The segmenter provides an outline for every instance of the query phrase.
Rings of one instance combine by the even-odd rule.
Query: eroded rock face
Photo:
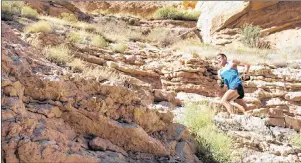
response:
[[[195,9],[200,11],[202,13],[198,21],[198,28],[202,31],[203,40],[208,43],[223,45],[231,43],[233,41],[238,39],[238,36],[233,36],[239,33],[237,29],[241,28],[244,24],[248,24],[259,25],[263,30],[264,34],[271,34],[277,32],[280,34],[275,34],[271,37],[267,37],[271,44],[278,48],[283,48],[289,45],[287,43],[281,42],[284,46],[280,46],[277,40],[281,41],[286,36],[282,35],[280,31],[284,31],[288,29],[293,29],[296,27],[300,26],[301,2],[278,2],[273,2],[198,2],[198,3]],[[289,41],[291,46],[300,46],[292,40],[297,40],[298,36],[294,37],[301,31],[295,30],[293,31],[286,32],[286,35],[292,36],[292,38],[288,37],[286,38],[293,41]],[[281,38],[278,36],[283,36]]]
[[[191,138],[187,136],[165,138],[174,130],[169,130],[172,124],[173,117],[171,112],[164,112],[148,107],[151,102],[142,99],[154,99],[153,94],[146,89],[142,97],[138,96],[136,91],[146,86],[139,86],[140,81],[136,83],[137,87],[127,87],[122,83],[102,83],[93,79],[71,78],[65,76],[67,70],[57,66],[44,59],[41,52],[22,41],[16,36],[9,26],[3,23],[2,44],[3,55],[2,60],[2,88],[3,92],[2,99],[2,135],[3,155],[2,159],[8,162],[116,162],[143,161],[146,157],[138,157],[142,152],[154,159],[169,160],[168,156],[175,157],[185,154],[184,160],[190,160],[199,161],[195,155],[196,147],[192,143],[188,143],[180,149],[170,143],[176,144],[185,141],[190,142]],[[182,132],[188,132],[185,127]],[[175,99],[172,95],[169,100]]]
[[[91,19],[92,18],[88,15],[84,13],[74,5],[69,2],[63,1],[55,1],[45,2],[41,2],[35,1],[37,2],[27,2],[25,3],[38,11],[38,12],[46,15],[53,16],[57,17],[61,15],[61,13],[71,13],[77,16],[79,20],[86,21],[90,21]]]

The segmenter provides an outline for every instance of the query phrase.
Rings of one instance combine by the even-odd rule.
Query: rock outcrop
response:
[[[11,27],[3,23],[2,38],[2,91],[2,138],[3,154],[2,160],[8,162],[117,162],[142,161],[147,158],[165,160],[187,154],[184,161],[198,162],[198,158],[194,155],[196,151],[190,135],[168,136],[178,132],[177,128],[181,127],[181,132],[187,133],[187,129],[182,126],[173,127],[177,124],[172,123],[173,115],[169,112],[161,112],[156,109],[152,109],[138,96],[134,90],[118,83],[106,82],[102,83],[92,79],[66,77],[67,70],[47,61],[39,50],[24,42],[15,34]],[[183,149],[181,144],[190,141]],[[144,95],[153,100],[152,94]],[[142,157],[143,154],[149,157]]]
[[[201,30],[203,38],[205,42],[210,43],[216,44],[224,40],[222,45],[230,43],[238,38],[238,34],[237,29],[241,28],[244,24],[248,24],[259,25],[263,29],[262,33],[266,35],[277,33],[272,36],[268,37],[271,42],[278,48],[282,47],[278,45],[276,40],[272,40],[271,38],[276,38],[284,40],[291,39],[297,40],[300,38],[289,38],[291,37],[280,38],[276,36],[281,35],[281,31],[298,27],[300,28],[301,18],[300,16],[301,12],[301,2],[277,2],[279,1],[271,2],[239,2],[198,2],[195,9],[200,11],[202,13],[199,18],[197,27]],[[291,35],[298,35],[299,31],[295,30],[294,31],[290,31]],[[297,47],[298,43],[293,43],[294,47]],[[232,32],[227,32],[230,28]]]

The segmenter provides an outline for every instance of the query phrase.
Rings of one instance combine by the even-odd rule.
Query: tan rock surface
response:
[[[127,83],[122,83],[116,81],[101,83],[92,79],[72,78],[66,75],[66,70],[47,61],[39,51],[25,43],[17,37],[8,25],[2,24],[3,28],[2,39],[3,50],[2,67],[2,89],[4,90],[2,100],[3,129],[1,134],[3,138],[3,157],[5,161],[38,162],[108,162],[128,161],[135,158],[129,152],[146,153],[152,157],[164,157],[170,155],[171,150],[164,138],[172,122],[173,116],[171,112],[162,111],[150,108],[148,105],[153,103],[153,96],[149,84],[131,77],[127,78]],[[169,95],[164,100],[176,101],[173,93]],[[102,152],[89,149],[89,141],[93,149],[103,148]],[[91,135],[95,135],[99,138],[92,141]],[[189,156],[195,157],[194,152],[189,152]],[[182,131],[188,134],[187,128]],[[131,87],[124,86],[131,83]],[[177,141],[174,137],[171,141]],[[158,75],[149,77],[158,77]]]
[[[220,35],[224,30],[240,28],[245,24],[249,24],[258,25],[262,28],[264,33],[272,35],[266,37],[270,42],[274,48],[278,48],[278,49],[286,47],[293,50],[298,50],[297,46],[301,45],[295,40],[298,40],[298,36],[300,24],[301,3],[297,2],[284,2],[276,1],[274,2],[198,2],[195,9],[202,13],[198,21],[198,27],[202,33],[203,40],[208,43],[219,44],[223,45],[228,44],[237,39],[237,37],[230,37]],[[216,39],[217,35],[221,38]],[[212,11],[214,7],[214,13]],[[265,12],[268,10],[270,12]]]

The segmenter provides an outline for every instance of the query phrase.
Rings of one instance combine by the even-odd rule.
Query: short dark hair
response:
[[[218,53],[217,56],[221,56],[226,58],[227,60],[227,56],[226,55],[222,53]]]

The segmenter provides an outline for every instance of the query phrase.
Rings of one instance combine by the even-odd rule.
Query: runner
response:
[[[238,73],[237,66],[244,66],[245,68],[244,74],[243,74],[242,78],[243,80],[247,78],[247,75],[249,71],[250,66],[248,63],[244,63],[237,60],[232,60],[228,62],[227,60],[227,56],[225,54],[219,53],[217,56],[218,65],[220,69],[218,71],[219,82],[221,89],[224,85],[224,83],[226,84],[228,89],[223,96],[221,100],[222,103],[230,114],[235,114],[233,106],[230,103],[230,101],[235,100],[233,101],[240,105],[245,109],[241,111],[244,113],[246,112],[244,111],[248,111],[248,108],[246,104],[243,99],[244,95],[244,90],[243,85]]]

